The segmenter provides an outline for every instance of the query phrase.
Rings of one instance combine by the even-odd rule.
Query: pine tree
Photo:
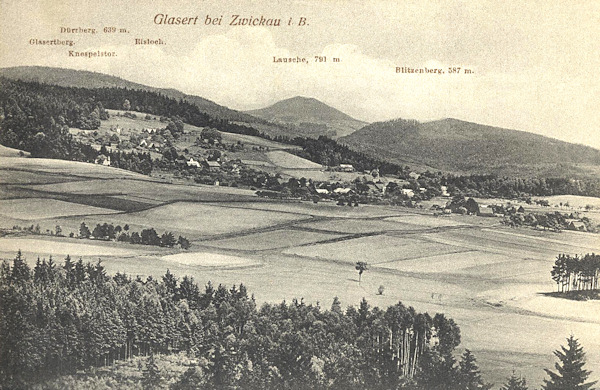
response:
[[[526,386],[526,382],[525,378],[519,377],[518,378],[513,370],[513,372],[511,376],[508,380],[506,384],[499,389],[502,390],[528,390],[528,387]]]
[[[592,390],[596,382],[585,383],[591,372],[584,369],[585,361],[585,354],[577,339],[572,335],[567,339],[567,347],[561,346],[561,350],[556,350],[554,353],[560,362],[555,363],[556,373],[546,368],[545,372],[549,375],[550,379],[545,379],[543,389],[546,390]]]
[[[459,387],[461,390],[490,389],[491,385],[484,382],[478,367],[476,363],[476,359],[470,350],[466,349],[459,364]]]
[[[83,238],[89,238],[91,235],[91,233],[89,229],[85,223],[83,221],[80,226],[79,232],[79,236]]]
[[[162,382],[162,377],[159,369],[155,361],[153,353],[147,359],[145,370],[143,370],[142,381],[142,385],[143,389],[147,390],[161,388]]]

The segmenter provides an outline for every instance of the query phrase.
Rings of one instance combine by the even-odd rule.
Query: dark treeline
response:
[[[439,173],[429,175],[434,177],[438,175],[443,185],[448,185],[448,190],[452,192],[458,189],[467,196],[502,197],[512,199],[531,196],[572,195],[593,196],[600,197],[600,179],[541,178],[500,177],[496,175],[450,175]]]
[[[110,166],[148,175],[152,172],[153,165],[154,163],[149,153],[124,152],[120,151],[109,152],[103,145],[99,153],[110,158]]]
[[[592,291],[598,289],[598,280],[600,276],[600,255],[592,253],[581,256],[564,254],[558,255],[551,272],[552,278],[557,284],[558,292],[583,291]]]
[[[28,151],[35,157],[57,158],[81,161],[93,161],[98,153],[89,145],[84,145],[74,140],[67,130],[69,126],[87,129],[96,129],[100,124],[100,120],[107,118],[108,114],[100,102],[92,98],[83,98],[71,93],[67,93],[34,83],[13,82],[0,77],[0,144]]]
[[[452,354],[460,342],[460,331],[454,321],[439,313],[432,317],[399,303],[386,309],[373,308],[363,299],[358,308],[351,306],[344,311],[336,297],[329,310],[294,299],[291,303],[265,304],[259,307],[243,285],[227,288],[221,285],[215,288],[209,283],[203,290],[189,276],[179,280],[168,271],[161,279],[133,279],[121,273],[108,277],[100,261],[94,265],[66,259],[63,266],[43,259],[31,270],[19,252],[12,264],[3,261],[0,269],[0,382],[3,388],[22,388],[31,383],[88,367],[108,365],[134,356],[185,351],[198,359],[198,365],[192,369],[197,388],[218,389],[388,389],[393,388],[430,389],[456,389],[487,388],[479,373],[474,356],[467,350],[458,363]]]
[[[139,233],[135,231],[130,231],[128,223],[123,227],[109,223],[97,224],[92,232],[83,221],[79,229],[79,238],[92,238],[100,240],[116,240],[121,242],[125,242],[133,244],[150,245],[173,248],[176,245],[183,249],[189,249],[190,243],[188,239],[181,235],[177,240],[172,232],[165,232],[160,236],[154,228],[150,228],[144,229]]]

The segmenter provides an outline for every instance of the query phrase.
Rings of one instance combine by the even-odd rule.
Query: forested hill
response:
[[[482,125],[455,119],[446,119],[424,123],[408,120],[398,119],[392,121],[373,123],[339,140],[351,147],[369,154],[398,163],[408,163],[412,165],[424,165],[433,169],[461,173],[492,173],[511,176],[528,176],[597,177],[600,172],[600,150],[586,146],[574,144],[526,132]]]
[[[122,109],[125,102],[132,108],[155,115],[182,121],[197,126],[215,128],[226,132],[253,135],[260,135],[259,131],[251,127],[236,124],[226,120],[215,118],[199,110],[197,106],[185,101],[173,99],[157,93],[134,89],[107,87],[94,89],[67,87],[63,87],[32,82],[14,81],[0,77],[0,144],[31,152],[33,156],[85,161],[93,160],[93,154],[89,145],[81,145],[74,141],[68,132],[68,127],[76,127],[82,129],[98,129],[101,120],[108,118],[107,109]]]
[[[177,100],[182,99],[198,107],[199,110],[215,118],[250,123],[257,122],[257,118],[247,114],[220,105],[210,100],[198,96],[185,94],[175,89],[169,89],[157,88],[136,83],[117,77],[95,72],[51,67],[31,66],[22,66],[20,67],[4,68],[0,69],[0,76],[15,80],[30,81],[67,87],[90,88],[108,88],[113,87],[140,90],[158,93]]]
[[[0,144],[30,152],[35,157],[42,157],[84,161],[93,161],[96,156],[94,150],[88,145],[83,145],[74,141],[68,132],[68,127],[76,127],[82,129],[97,129],[100,125],[100,120],[108,118],[107,109],[123,109],[126,100],[128,106],[136,111],[144,112],[201,127],[210,127],[226,132],[256,136],[302,146],[301,156],[317,163],[327,165],[338,165],[342,163],[350,163],[360,170],[369,170],[379,166],[382,173],[394,173],[400,171],[402,167],[365,156],[324,137],[319,139],[279,137],[272,137],[253,126],[216,118],[202,111],[195,105],[188,102],[167,97],[161,94],[142,90],[112,87],[106,87],[93,89],[85,88],[64,87],[33,82],[13,81],[0,76]]]
[[[333,137],[347,135],[360,128],[366,125],[366,123],[355,119],[344,113],[316,99],[297,96],[292,98],[286,99],[264,108],[255,110],[247,111],[247,113],[272,122],[285,124],[292,129],[295,127],[306,136],[312,135],[317,137],[321,135],[329,136]]]

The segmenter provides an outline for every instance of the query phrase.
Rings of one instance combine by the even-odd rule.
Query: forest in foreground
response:
[[[0,385],[3,389],[43,387],[60,376],[77,374],[86,369],[102,367],[109,368],[120,362],[138,359],[141,376],[136,386],[144,388],[203,389],[444,389],[452,390],[490,389],[478,370],[475,356],[467,349],[457,360],[456,351],[461,339],[459,326],[440,312],[432,316],[399,303],[384,309],[370,306],[364,298],[357,307],[350,306],[344,310],[336,297],[328,310],[299,300],[259,306],[243,285],[229,287],[208,284],[202,289],[189,277],[185,276],[180,280],[168,270],[160,280],[135,278],[119,273],[109,277],[100,261],[92,265],[66,258],[63,264],[39,259],[32,270],[19,251],[11,264],[5,260],[0,267],[0,375]],[[546,370],[550,377],[546,382],[544,389],[590,389],[594,384],[584,384],[590,373],[583,368],[585,356],[577,340],[571,337],[566,348],[555,352],[561,363],[556,365],[557,372]],[[167,384],[153,357],[183,353],[195,362],[181,375]],[[503,389],[527,389],[525,380],[513,375]]]

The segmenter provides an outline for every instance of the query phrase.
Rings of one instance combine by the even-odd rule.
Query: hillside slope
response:
[[[600,172],[600,150],[585,146],[566,142],[526,132],[489,126],[449,118],[436,121],[421,123],[415,121],[397,120],[374,123],[363,128],[346,137],[341,138],[340,142],[361,151],[400,163],[406,163],[436,169],[461,173],[493,173],[510,175],[533,176],[539,175],[550,176],[572,176],[576,177],[595,176]]]
[[[288,126],[293,131],[295,130],[302,135],[316,137],[320,135],[324,135],[335,138],[347,135],[360,128],[366,125],[366,123],[355,119],[344,113],[316,99],[298,96],[280,101],[270,106],[260,109],[245,112],[249,114],[268,121]]]
[[[26,81],[30,81],[67,87],[96,88],[112,87],[134,89],[160,93],[168,97],[176,99],[183,99],[196,106],[202,111],[214,117],[234,121],[251,123],[258,121],[255,117],[220,105],[210,100],[198,96],[185,94],[175,89],[169,89],[157,88],[129,81],[118,77],[96,72],[50,67],[31,66],[20,66],[0,69],[0,75],[10,79]]]

